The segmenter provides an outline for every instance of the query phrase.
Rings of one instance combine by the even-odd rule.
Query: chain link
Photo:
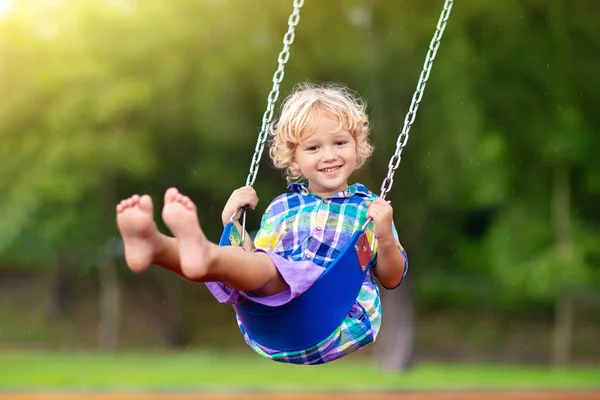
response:
[[[409,110],[405,117],[403,129],[397,140],[395,153],[391,158],[388,165],[388,172],[386,177],[382,182],[380,198],[385,199],[393,184],[394,180],[393,176],[400,163],[403,150],[407,143],[409,136],[409,132],[413,123],[414,123],[418,107],[422,99],[427,80],[428,80],[434,60],[438,50],[443,33],[453,5],[453,0],[446,0],[441,14],[432,40],[430,44],[416,90],[413,95]]]
[[[295,38],[295,29],[299,22],[300,18],[300,9],[304,4],[304,0],[293,0],[293,11],[288,19],[288,29],[283,38],[283,48],[278,57],[278,67],[272,78],[273,86],[267,98],[267,105],[266,110],[263,115],[261,129],[259,133],[246,182],[246,185],[253,186],[255,182],[259,168],[260,162],[269,133],[269,127],[273,117],[276,102],[279,96],[279,91],[280,85],[284,77],[284,71],[285,65],[290,57],[290,47]],[[246,221],[246,210],[242,208],[242,233],[241,235],[242,245],[245,239]],[[238,210],[231,218],[232,222],[240,210]]]
[[[269,127],[273,117],[276,102],[279,96],[279,91],[280,85],[284,77],[284,68],[290,56],[290,47],[295,38],[295,30],[300,18],[300,10],[304,3],[304,0],[294,0],[293,5],[293,11],[288,20],[288,29],[283,38],[283,48],[278,57],[278,67],[274,74],[272,79],[273,85],[267,99],[267,108],[263,115],[261,129],[257,141],[248,176],[247,175],[246,185],[253,185],[256,179],[260,162],[269,133]]]

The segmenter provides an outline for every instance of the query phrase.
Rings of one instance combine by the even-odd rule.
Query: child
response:
[[[198,222],[195,203],[172,187],[166,191],[162,218],[175,237],[169,237],[159,233],[152,217],[152,202],[149,196],[134,196],[121,202],[117,207],[117,222],[124,241],[126,262],[133,271],[140,272],[156,264],[192,281],[204,282],[219,302],[235,304],[241,297],[270,306],[282,305],[306,291],[336,257],[353,235],[370,218],[373,222],[365,229],[370,241],[377,237],[377,246],[373,254],[371,275],[367,275],[356,301],[343,323],[326,339],[311,348],[293,352],[285,352],[263,347],[249,337],[238,318],[238,323],[247,343],[260,354],[273,360],[299,364],[320,364],[340,358],[374,341],[381,325],[381,309],[379,292],[373,276],[386,288],[394,288],[400,284],[407,271],[407,259],[394,227],[392,206],[358,183],[348,186],[348,178],[371,155],[372,147],[368,142],[369,126],[364,105],[359,98],[344,87],[337,85],[300,85],[284,102],[279,120],[272,126],[270,154],[276,168],[285,169],[290,191],[275,198],[267,208],[253,244],[246,233],[244,247],[233,246],[221,247],[207,240]],[[224,225],[242,206],[257,207],[258,199],[253,187],[247,186],[234,191],[224,208],[221,219]],[[241,231],[240,223],[235,222],[236,227]],[[308,183],[299,183],[302,177]]]

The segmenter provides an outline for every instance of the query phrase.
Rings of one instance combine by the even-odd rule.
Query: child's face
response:
[[[339,124],[337,120],[322,115],[313,134],[297,146],[294,155],[293,167],[299,170],[308,181],[310,191],[324,198],[344,190],[348,187],[347,180],[357,166],[356,141],[349,131],[342,130],[336,133]]]

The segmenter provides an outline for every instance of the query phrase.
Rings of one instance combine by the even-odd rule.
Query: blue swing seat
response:
[[[257,343],[268,348],[283,351],[295,351],[310,348],[328,337],[342,323],[356,300],[369,268],[371,253],[366,234],[360,230],[354,233],[350,241],[341,254],[323,273],[307,291],[282,306],[274,307],[267,306],[244,299],[234,306],[236,312],[247,334]],[[230,221],[225,227],[220,240],[220,246],[231,246],[230,235],[233,224]]]

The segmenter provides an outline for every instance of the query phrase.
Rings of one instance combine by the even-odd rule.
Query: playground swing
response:
[[[234,306],[236,313],[248,335],[256,342],[263,346],[284,351],[292,351],[305,349],[317,344],[329,336],[344,320],[356,299],[368,271],[374,242],[370,246],[364,232],[369,220],[353,236],[338,258],[329,266],[307,291],[282,306],[272,307],[245,300]],[[453,0],[445,1],[429,50],[401,132],[397,140],[395,153],[389,161],[387,175],[382,183],[380,197],[385,199],[392,186],[394,174],[400,163],[402,151],[408,140],[410,129],[415,119],[418,108],[453,4]],[[275,103],[279,95],[279,88],[284,75],[284,67],[290,56],[290,47],[294,40],[296,27],[299,21],[300,12],[305,0],[293,0],[293,11],[288,20],[288,30],[284,36],[284,47],[278,57],[278,67],[273,77],[273,87],[268,96],[267,108],[263,116],[262,123],[246,184],[254,185],[260,161],[268,134],[268,128],[273,116]],[[225,226],[219,245],[224,246],[232,245],[230,237],[234,218],[238,211]],[[242,244],[244,239],[246,212],[242,209]]]

